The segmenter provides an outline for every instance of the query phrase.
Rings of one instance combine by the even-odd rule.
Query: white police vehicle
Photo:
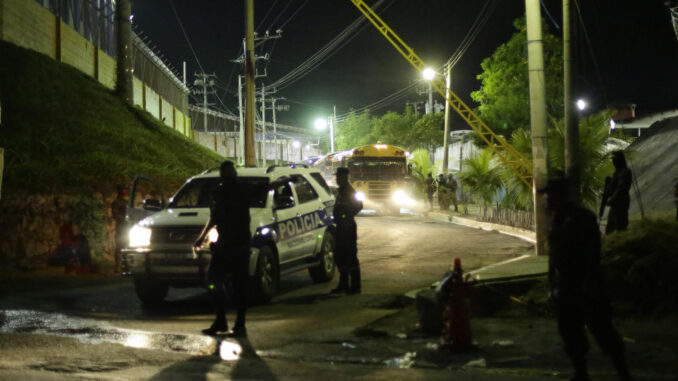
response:
[[[320,172],[314,169],[272,166],[268,168],[238,168],[238,180],[249,188],[252,241],[249,270],[253,280],[253,295],[258,301],[267,302],[273,296],[281,275],[307,269],[313,282],[329,282],[335,274],[334,251],[334,229],[331,212],[334,204],[334,197]],[[144,209],[155,213],[142,219],[130,228],[128,248],[123,249],[123,272],[133,277],[137,295],[144,303],[157,303],[164,299],[170,287],[200,287],[206,285],[206,275],[210,257],[209,242],[215,242],[218,236],[216,229],[212,229],[202,247],[197,251],[192,247],[209,218],[212,193],[220,181],[218,167],[189,179],[170,200],[165,209],[161,200],[144,200]],[[135,182],[130,199],[135,199]]]

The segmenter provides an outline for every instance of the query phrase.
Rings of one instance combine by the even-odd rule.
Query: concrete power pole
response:
[[[448,152],[450,128],[450,107],[449,102],[445,102],[444,124],[443,159],[443,174],[447,175],[448,171],[448,166],[449,154]],[[446,91],[445,93],[446,99],[450,99],[451,83],[451,75],[452,65],[448,62],[447,66],[446,77]]]
[[[255,69],[254,46],[254,7],[253,0],[245,0],[246,4],[245,31],[246,29],[245,38],[246,45],[245,54],[246,78],[246,115],[245,122],[246,126],[245,133],[245,165],[249,167],[256,167],[257,165],[254,149],[254,121],[255,99]]]
[[[570,196],[574,202],[579,203],[580,197],[580,172],[578,159],[579,137],[578,120],[572,95],[576,90],[577,67],[576,60],[576,51],[577,25],[576,12],[573,12],[574,0],[563,0],[563,33],[564,77],[564,109],[565,139],[565,171],[570,184]]]
[[[537,193],[536,190],[544,187],[548,181],[547,162],[548,153],[547,140],[547,128],[545,92],[545,80],[540,5],[540,0],[525,0],[526,9],[527,31],[528,61],[530,97],[532,144],[533,168],[533,190],[536,232],[536,255],[547,255],[547,246],[546,242],[548,226],[545,195]]]
[[[133,77],[131,51],[132,47],[132,43],[131,36],[132,32],[131,25],[131,0],[118,0],[116,4],[117,48],[117,67],[116,92],[124,101],[130,105],[134,105],[133,94]]]
[[[267,163],[266,158],[266,105],[265,90],[265,86],[262,82],[261,91],[261,97],[262,129],[261,152],[261,156],[263,160],[263,165],[265,168]]]
[[[244,121],[243,114],[242,89],[242,76],[238,74],[238,87],[239,109],[239,115],[240,135],[239,133],[240,156],[239,165],[245,165],[245,140]]]
[[[211,89],[214,84],[214,80],[215,74],[209,74],[202,72],[204,73],[197,73],[193,74],[198,78],[194,81],[194,85],[197,86],[202,87],[202,90],[195,90],[194,93],[203,95],[203,130],[207,133],[207,118],[208,106],[215,104],[213,103],[209,103],[207,98],[208,94],[213,94],[216,92]]]

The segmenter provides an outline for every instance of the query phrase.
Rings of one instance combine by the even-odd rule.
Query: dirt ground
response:
[[[443,351],[437,349],[439,337],[423,334],[419,328],[416,307],[412,304],[393,314],[372,324],[356,334],[372,339],[381,335],[385,338],[381,342],[372,340],[372,345],[397,346],[416,354],[412,359],[412,367],[423,367],[457,369],[482,368],[487,372],[510,376],[568,378],[571,374],[570,364],[564,353],[554,317],[547,311],[511,301],[502,311],[490,317],[472,318],[471,327],[475,349],[457,352]],[[678,379],[678,363],[676,356],[678,348],[678,329],[676,316],[616,318],[615,323],[625,342],[630,367],[635,379]],[[588,358],[592,379],[616,379],[616,374],[609,358],[601,351],[589,334],[590,349]],[[360,340],[355,345],[361,345]]]

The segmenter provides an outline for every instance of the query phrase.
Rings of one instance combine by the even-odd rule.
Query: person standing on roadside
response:
[[[424,188],[429,206],[429,210],[433,210],[433,196],[436,191],[436,188],[435,181],[433,178],[431,173],[428,173],[424,183]]]
[[[115,253],[114,251],[115,266],[114,270],[117,274],[121,272],[121,253],[126,241],[125,237],[126,229],[126,215],[128,202],[127,195],[127,188],[122,185],[117,186],[118,193],[111,205],[111,214],[115,224]]]
[[[210,245],[211,257],[207,275],[209,289],[212,296],[216,314],[216,318],[210,327],[201,331],[205,334],[213,335],[223,331],[234,337],[243,337],[247,335],[245,323],[249,277],[248,265],[251,235],[250,228],[249,197],[246,189],[236,181],[237,175],[233,162],[225,160],[220,167],[221,182],[214,191],[209,219],[195,243],[196,250],[200,247],[212,228],[216,226],[218,237],[217,241]],[[226,282],[230,275],[233,287],[233,296],[236,307],[236,319],[232,331],[228,332],[228,326],[226,316]]]
[[[350,185],[348,180],[349,172],[348,168],[341,167],[336,170],[336,179],[338,186],[338,191],[333,211],[334,221],[336,225],[336,256],[335,260],[340,274],[339,284],[330,293],[339,293],[356,294],[361,292],[361,277],[359,263],[357,255],[357,226],[354,217],[359,213],[363,206],[362,201],[356,200],[356,193],[353,187]]]
[[[627,366],[624,345],[622,340],[611,321],[611,308],[604,287],[600,263],[601,249],[601,238],[596,215],[592,212],[575,204],[569,197],[569,182],[564,177],[548,180],[547,187],[538,191],[547,195],[547,206],[551,216],[551,224],[548,236],[549,251],[549,267],[548,276],[551,288],[551,295],[555,310],[560,335],[564,343],[565,352],[572,362],[575,372],[573,380],[589,380],[586,358],[588,347],[586,328],[591,332],[601,349],[611,357],[621,380],[632,380]]]
[[[623,151],[616,151],[612,153],[612,159],[615,169],[608,187],[605,191],[607,194],[607,203],[610,207],[608,214],[608,218],[605,233],[609,234],[615,231],[623,231],[627,229],[628,223],[628,211],[630,204],[630,196],[629,194],[632,183],[632,175],[631,171],[627,166]]]

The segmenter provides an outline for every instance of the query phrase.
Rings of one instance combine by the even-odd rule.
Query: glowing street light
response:
[[[583,111],[588,105],[586,101],[582,99],[578,99],[576,105],[577,103],[577,108],[581,111]]]
[[[298,149],[301,147],[301,142],[298,140],[294,140],[292,144],[293,148]]]
[[[435,70],[429,67],[422,69],[422,75],[424,79],[428,81],[432,81],[436,77],[436,73]]]
[[[317,130],[323,130],[327,127],[327,123],[326,119],[322,118],[319,118],[315,120],[314,125]]]

